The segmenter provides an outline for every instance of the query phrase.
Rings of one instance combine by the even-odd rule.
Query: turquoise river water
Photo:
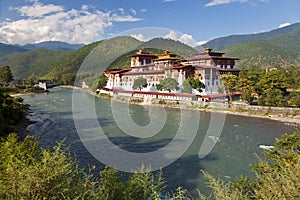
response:
[[[220,122],[217,117],[213,119],[211,113],[192,110],[185,110],[183,118],[179,109],[166,109],[159,107],[153,108],[145,106],[131,105],[127,106],[127,110],[128,116],[123,118],[119,116],[118,120],[125,122],[120,126],[129,125],[124,128],[120,128],[118,123],[116,123],[116,111],[112,111],[112,105],[121,112],[122,106],[120,108],[121,103],[112,103],[109,101],[95,97],[89,94],[76,90],[60,88],[52,88],[49,93],[41,94],[32,94],[23,96],[24,102],[30,105],[31,111],[29,118],[35,122],[27,128],[26,134],[36,136],[43,146],[53,146],[65,138],[65,143],[70,146],[71,153],[75,155],[81,166],[86,168],[89,165],[96,165],[99,170],[107,163],[102,163],[88,151],[92,147],[87,147],[83,140],[82,133],[78,134],[78,128],[74,122],[74,115],[80,115],[80,109],[76,109],[72,108],[72,95],[75,94],[75,98],[83,98],[82,105],[74,105],[84,108],[84,105],[94,104],[97,120],[103,131],[115,147],[138,154],[155,151],[166,146],[171,143],[184,121],[185,127],[181,130],[183,134],[196,131],[195,137],[179,158],[163,167],[163,173],[166,180],[169,190],[174,190],[178,185],[187,188],[195,197],[198,189],[207,194],[209,190],[207,188],[201,170],[208,172],[214,176],[222,178],[226,180],[234,180],[235,177],[243,174],[252,176],[250,164],[257,163],[257,156],[262,156],[263,150],[259,148],[259,144],[272,145],[275,138],[280,136],[283,133],[289,133],[293,132],[294,128],[283,123],[265,119],[232,115],[226,115],[225,120]],[[155,116],[160,116],[157,121],[162,121],[160,125],[154,125],[150,130],[158,129],[157,134],[142,138],[128,134],[128,130],[135,129],[130,125],[133,123],[139,127],[147,129],[147,125],[151,124],[151,116]],[[203,157],[199,156],[199,150],[203,144],[205,136],[213,141],[214,145],[210,153]],[[222,124],[222,132],[214,136],[210,135],[207,136],[209,125],[213,127]],[[190,136],[183,136],[176,144],[172,146],[172,151],[179,149]],[[81,124],[89,126],[89,116],[83,116],[81,120]],[[163,161],[163,157],[159,157],[156,161]],[[98,129],[92,128],[86,130],[95,131]],[[110,157],[114,157],[116,153],[111,153]],[[130,161],[130,156],[123,160]],[[112,148],[107,150],[113,152]],[[85,124],[82,120],[86,120]],[[114,165],[113,160],[111,165]]]

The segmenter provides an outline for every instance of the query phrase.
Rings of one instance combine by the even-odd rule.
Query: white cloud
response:
[[[147,41],[147,40],[143,34],[139,33],[140,34],[131,34],[130,36],[137,39],[137,40],[142,41]]]
[[[214,6],[219,5],[232,3],[237,2],[244,3],[249,1],[247,0],[212,0],[212,1],[206,4],[205,7]]]
[[[207,42],[208,41],[198,41],[198,42],[193,39],[192,35],[186,34],[179,34],[174,31],[170,31],[164,38],[170,39],[174,40],[179,41],[192,47],[195,47],[203,44]]]
[[[140,18],[136,18],[132,16],[128,15],[124,16],[120,16],[116,14],[113,14],[111,19],[113,20],[111,21],[118,22],[134,22],[142,20]]]
[[[257,2],[258,1],[258,2],[267,3],[270,1],[268,0],[212,0],[210,2],[205,5],[205,7],[214,6],[228,4],[237,2],[242,3],[252,2],[253,3],[255,1]],[[251,4],[254,5],[255,5],[255,4]]]
[[[178,34],[174,31],[170,31],[165,37],[165,38],[174,40],[178,40],[177,35]]]
[[[124,8],[120,8],[118,9],[123,16],[125,13]]]
[[[60,12],[64,10],[62,6],[58,6],[53,4],[49,4],[45,5],[39,2],[36,1],[32,4],[34,5],[18,7],[14,8],[10,8],[10,10],[17,10],[20,14],[21,16],[36,17],[41,17],[45,15],[57,12]]]
[[[82,5],[81,9],[85,11],[88,11],[89,7],[88,5]]]
[[[117,14],[110,11],[103,12],[99,10],[89,8],[89,6],[84,5],[78,10],[74,9],[68,10],[64,9],[62,6],[50,4],[44,4],[34,0],[30,5],[14,8],[11,9],[19,12],[23,19],[15,20],[7,20],[0,23],[0,42],[14,44],[22,44],[46,41],[63,41],[71,43],[88,43],[102,38],[104,32],[116,22],[131,22],[141,20],[140,18],[135,18],[134,16],[123,14]]]
[[[138,14],[137,13],[135,9],[130,9],[130,13],[134,15]]]
[[[139,11],[143,13],[147,12],[147,10],[148,9],[144,8]]]
[[[279,27],[280,28],[287,27],[285,26],[290,26],[292,24],[288,23],[282,23],[284,24],[280,24]]]
[[[165,2],[163,3],[168,2],[173,2],[177,0],[164,0],[161,2]]]

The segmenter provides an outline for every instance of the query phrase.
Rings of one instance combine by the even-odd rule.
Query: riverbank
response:
[[[300,127],[300,108],[273,107],[259,106],[253,106],[245,104],[239,102],[235,102],[232,104],[228,104],[212,102],[183,101],[168,100],[162,99],[148,99],[132,97],[121,96],[117,96],[111,97],[107,95],[99,95],[87,89],[83,89],[75,86],[67,85],[69,86],[59,86],[59,87],[71,89],[76,89],[90,94],[96,97],[119,102],[144,106],[156,106],[172,108],[181,109],[187,109],[205,112],[215,112],[234,115],[267,119],[283,122],[287,124],[292,125],[296,127]]]

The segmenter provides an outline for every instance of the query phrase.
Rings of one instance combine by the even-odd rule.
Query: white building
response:
[[[147,87],[143,88],[142,91],[157,92],[156,86],[157,86],[163,78],[173,78],[179,83],[179,87],[182,88],[183,82],[188,78],[198,79],[204,83],[205,88],[201,94],[194,89],[194,93],[198,95],[209,95],[218,94],[219,88],[222,87],[220,78],[220,74],[231,73],[238,75],[240,70],[235,68],[235,60],[239,60],[236,58],[230,58],[222,56],[225,53],[216,52],[212,52],[212,49],[207,48],[204,52],[193,55],[192,57],[183,59],[178,57],[174,54],[167,51],[162,54],[156,55],[148,53],[146,50],[142,49],[131,56],[131,66],[124,69],[116,69],[106,70],[105,73],[108,79],[106,88],[111,89],[115,89],[127,91],[133,91],[132,87],[134,82],[137,78],[144,77],[147,81]]]

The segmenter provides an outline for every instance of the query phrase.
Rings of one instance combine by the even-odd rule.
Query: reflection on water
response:
[[[206,134],[211,117],[210,113],[194,111],[188,111],[189,117],[185,120],[190,120],[191,123],[199,123],[197,135],[189,149],[177,161],[163,169],[164,175],[171,190],[179,186],[187,187],[195,196],[197,188],[204,192],[208,191],[202,176],[199,170],[204,170],[217,177],[233,180],[237,176],[242,174],[251,175],[249,164],[257,162],[255,154],[261,155],[263,150],[259,148],[259,144],[272,145],[275,137],[279,136],[283,133],[292,132],[293,128],[282,123],[264,119],[227,115],[224,127],[220,137],[211,136],[207,137],[212,140],[216,144],[210,154],[203,159],[199,159],[198,153]],[[31,111],[29,118],[36,123],[30,125],[27,129],[27,134],[34,135],[38,138],[43,146],[52,146],[65,139],[65,143],[70,146],[70,150],[76,156],[82,167],[96,164],[99,170],[104,166],[99,162],[86,150],[77,133],[74,125],[72,109],[72,89],[53,88],[49,93],[28,95],[24,96],[24,102],[31,105]],[[85,94],[90,101],[95,101],[95,109],[97,113],[99,123],[105,133],[115,145],[127,151],[141,153],[154,151],[167,145],[171,142],[179,128],[181,119],[180,110],[174,109],[166,109],[166,121],[158,134],[148,138],[143,138],[133,137],[123,132],[121,128],[115,123],[109,101],[93,97],[88,94]],[[150,108],[133,105],[129,105],[128,115],[134,123],[141,127],[146,127],[151,121],[151,117],[155,116],[155,110],[150,112]],[[200,117],[200,122],[193,121]]]

